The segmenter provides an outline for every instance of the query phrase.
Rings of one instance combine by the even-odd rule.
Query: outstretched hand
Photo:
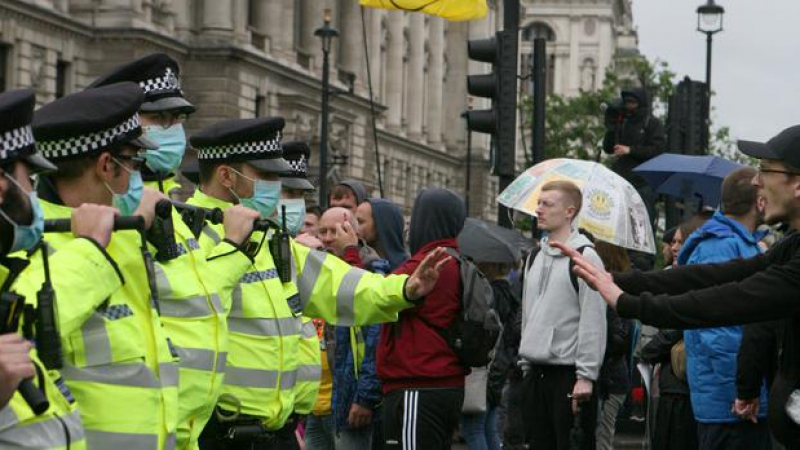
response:
[[[610,307],[616,309],[618,299],[623,292],[614,282],[612,275],[605,270],[596,266],[577,251],[562,243],[552,242],[549,245],[560,250],[565,255],[571,258],[574,264],[574,271],[576,275],[582,279],[593,289],[599,292],[602,297]]]
[[[438,247],[429,253],[422,261],[407,281],[405,287],[405,295],[408,300],[415,301],[423,297],[432,291],[438,281],[441,271],[445,265],[451,258],[447,253],[446,249],[442,247]]]

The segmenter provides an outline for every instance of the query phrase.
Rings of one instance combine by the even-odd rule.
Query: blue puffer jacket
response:
[[[688,330],[684,332],[684,337],[687,360],[687,377],[690,389],[692,407],[696,420],[701,423],[735,423],[741,420],[729,411],[736,397],[737,355],[742,338],[742,326],[725,327]],[[678,257],[678,265],[718,263],[740,258],[749,258],[761,252],[757,244],[763,235],[759,233],[752,233],[739,223],[718,212],[687,239]],[[766,417],[767,405],[766,385],[763,385],[760,397],[760,418]]]

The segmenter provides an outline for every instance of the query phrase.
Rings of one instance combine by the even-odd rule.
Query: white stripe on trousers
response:
[[[416,435],[418,400],[419,391],[404,391],[404,407],[403,430],[402,442],[403,444],[403,450],[416,450]]]

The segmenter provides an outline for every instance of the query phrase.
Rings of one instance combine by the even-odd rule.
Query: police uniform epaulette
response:
[[[35,92],[30,89],[21,89],[0,94],[0,164],[6,164],[20,159],[26,161],[31,169],[38,171],[52,171],[56,169],[52,164],[36,152],[36,146],[31,125],[35,103]]]
[[[190,138],[191,146],[197,151],[198,161],[205,161],[245,162],[260,170],[275,173],[282,173],[292,169],[283,157],[283,148],[281,142],[282,133],[285,123],[284,118],[255,118],[253,119],[236,119],[219,122],[202,130]]]
[[[283,157],[291,167],[291,170],[280,174],[282,185],[288,188],[302,190],[315,190],[314,185],[307,179],[308,169],[308,164],[310,157],[310,148],[307,143],[299,141],[287,142],[283,144]]]
[[[126,82],[114,84],[69,95],[44,106],[34,113],[33,132],[39,149],[45,157],[55,160],[64,160],[93,154],[117,145],[126,144],[141,148],[153,149],[158,147],[142,136],[142,129],[137,115],[143,99],[143,93],[135,83]]]
[[[137,83],[144,93],[145,97],[140,110],[146,112],[153,112],[173,110],[178,110],[185,113],[192,113],[196,110],[195,106],[185,99],[180,82],[180,66],[175,59],[164,53],[154,53],[115,68],[111,72],[100,77],[89,86],[90,89],[115,83],[127,81]]]

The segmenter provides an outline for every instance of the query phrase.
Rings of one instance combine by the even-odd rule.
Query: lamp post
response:
[[[321,126],[320,135],[320,168],[319,191],[319,206],[324,209],[328,206],[327,184],[328,160],[328,134],[330,91],[330,62],[329,60],[332,42],[333,38],[340,36],[338,31],[331,26],[331,14],[330,9],[326,9],[324,13],[324,21],[323,26],[315,31],[315,36],[319,37],[322,43],[323,59],[322,82]]]
[[[711,104],[710,100],[711,92],[711,72],[712,50],[712,36],[723,30],[723,22],[724,8],[716,4],[714,0],[707,0],[707,2],[697,8],[697,13],[698,19],[697,26],[697,30],[702,33],[706,34],[706,100],[705,104],[706,134],[704,141],[706,154],[709,149],[710,144],[711,128],[710,116]]]

